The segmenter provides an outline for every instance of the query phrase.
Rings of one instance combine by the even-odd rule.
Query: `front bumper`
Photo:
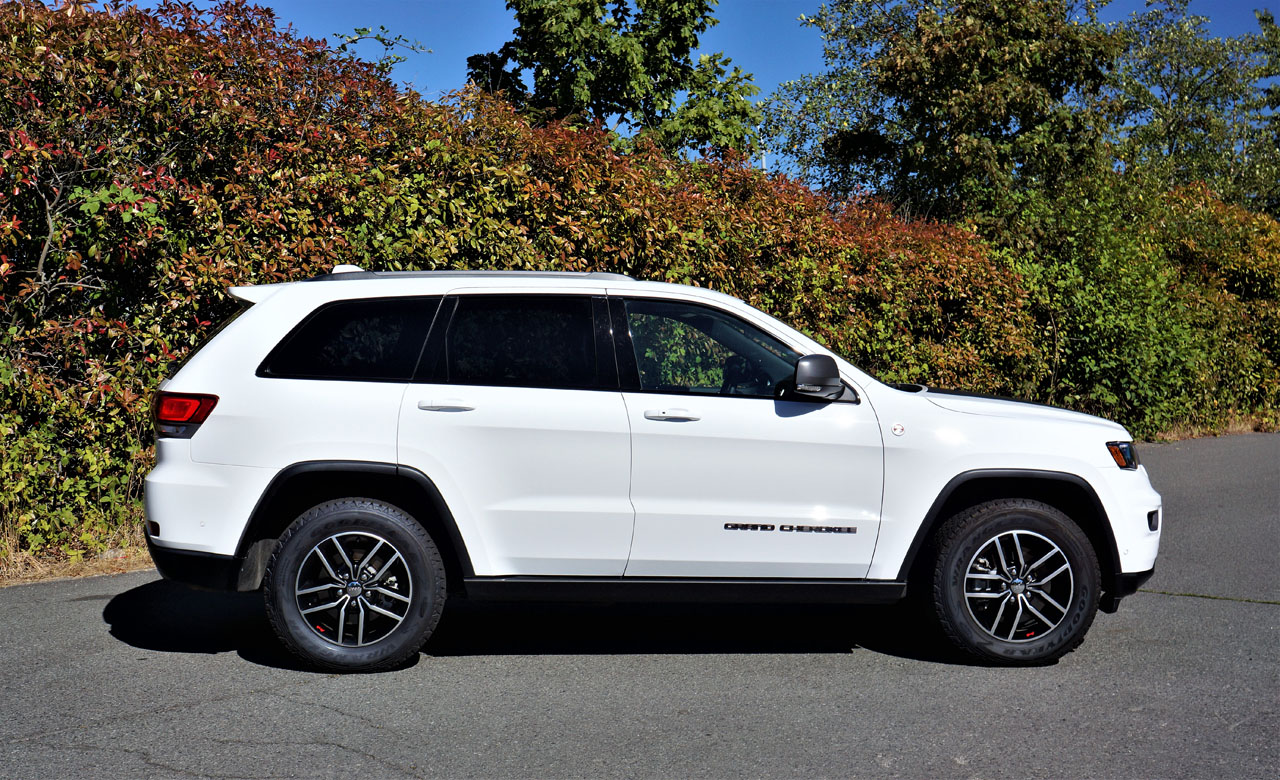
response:
[[[1154,568],[1146,571],[1131,573],[1116,573],[1112,586],[1103,595],[1098,608],[1109,614],[1117,611],[1120,601],[1125,597],[1136,593],[1142,585],[1151,578],[1154,573]]]
[[[1151,487],[1145,467],[1140,466],[1134,472],[1112,467],[1098,469],[1098,479],[1091,481],[1107,515],[1116,545],[1115,551],[1118,556],[1116,574],[1117,578],[1150,571],[1154,569],[1165,519],[1160,495]],[[1159,523],[1156,528],[1150,528],[1148,517],[1153,511],[1158,513]]]

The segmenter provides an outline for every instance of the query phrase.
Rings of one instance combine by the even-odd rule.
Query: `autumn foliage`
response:
[[[147,12],[119,3],[100,10],[16,2],[0,6],[0,311],[0,566],[20,550],[78,555],[111,545],[138,518],[141,482],[150,464],[149,398],[158,383],[233,308],[226,287],[307,278],[345,261],[373,269],[435,268],[600,270],[715,288],[740,297],[799,327],[887,381],[915,381],[1030,397],[1052,397],[1055,354],[1045,314],[1055,304],[1038,278],[961,227],[901,220],[872,199],[836,204],[793,181],[765,175],[738,158],[680,161],[650,146],[622,151],[605,130],[532,125],[497,99],[467,92],[435,104],[396,87],[375,67],[319,42],[280,31],[269,13],[232,1],[205,13],[171,2]],[[1274,383],[1278,226],[1222,209],[1212,198],[1181,195],[1175,205],[1198,219],[1241,223],[1235,243],[1205,249],[1192,229],[1159,239],[1187,256],[1168,260],[1180,285],[1185,264],[1220,289],[1220,302],[1252,317],[1239,342]],[[1149,434],[1165,423],[1138,416],[1124,420]],[[1259,241],[1268,242],[1269,267],[1249,259]],[[1103,414],[1116,410],[1087,397],[1077,405]],[[1260,345],[1256,322],[1267,322],[1271,341]],[[1272,290],[1250,298],[1231,286],[1253,289]],[[1274,397],[1247,401],[1264,410]]]

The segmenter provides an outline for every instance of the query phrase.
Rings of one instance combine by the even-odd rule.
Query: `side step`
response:
[[[472,577],[463,579],[467,598],[486,601],[631,602],[675,603],[696,602],[730,603],[865,604],[886,604],[901,600],[906,594],[906,582],[871,580],[808,579],[749,579],[509,576],[505,577]]]

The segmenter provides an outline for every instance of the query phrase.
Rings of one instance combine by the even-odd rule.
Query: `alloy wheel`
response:
[[[1074,594],[1074,574],[1069,560],[1060,546],[1041,534],[1024,530],[1014,530],[998,534],[979,547],[971,559],[965,573],[964,598],[971,617],[984,632],[1002,641],[1019,643],[1033,641],[1054,630],[1068,614]]]
[[[295,597],[299,611],[313,632],[326,641],[343,647],[364,647],[383,640],[399,627],[409,613],[413,595],[412,577],[404,557],[389,541],[374,534],[354,531],[335,534],[324,539],[310,550],[299,568],[295,586]]]

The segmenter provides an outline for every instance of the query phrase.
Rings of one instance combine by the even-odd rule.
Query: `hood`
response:
[[[989,396],[926,388],[919,394],[939,408],[960,413],[1017,419],[1052,420],[1079,424],[1084,423],[1104,426],[1120,431],[1124,430],[1122,426],[1103,418],[1037,403]]]

